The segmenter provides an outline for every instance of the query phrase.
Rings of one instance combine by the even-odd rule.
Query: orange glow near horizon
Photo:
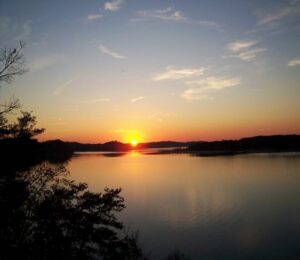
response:
[[[129,128],[116,128],[116,130],[96,129],[89,129],[73,126],[75,130],[71,129],[69,131],[65,130],[52,128],[52,127],[45,124],[39,124],[47,129],[44,134],[38,136],[38,140],[42,141],[54,139],[60,139],[64,141],[74,141],[84,143],[103,143],[115,140],[120,142],[132,144],[133,139],[138,143],[163,141],[166,140],[187,142],[185,141],[198,141],[196,140],[210,141],[228,139],[237,139],[259,135],[294,134],[300,134],[300,125],[296,123],[292,125],[287,120],[275,121],[268,120],[267,122],[240,122],[237,126],[231,122],[220,125],[202,120],[201,126],[187,122],[184,126],[178,122],[174,122],[174,125],[163,126],[157,125],[153,126],[145,125],[138,130]],[[143,125],[141,121],[140,125]]]

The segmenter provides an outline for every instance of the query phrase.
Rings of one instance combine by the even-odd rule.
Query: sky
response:
[[[20,40],[27,42],[24,54],[29,71],[24,75],[16,77],[11,84],[2,84],[0,91],[1,104],[13,95],[21,100],[23,110],[32,111],[37,118],[39,126],[46,129],[40,140],[56,139],[94,143],[115,140],[127,142],[134,138],[140,142],[166,140],[176,140],[181,141],[235,139],[247,136],[278,134],[300,134],[300,1],[253,0],[249,1],[231,0],[218,1],[210,0],[176,0],[172,1],[150,0],[86,0],[44,1],[0,0],[0,47],[15,47]]]

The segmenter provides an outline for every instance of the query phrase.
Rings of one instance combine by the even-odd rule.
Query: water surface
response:
[[[283,154],[258,154],[231,156],[205,157],[198,157],[181,154],[148,155],[137,152],[133,152],[126,154],[82,154],[74,156],[68,165],[72,178],[79,181],[88,183],[90,191],[100,192],[106,187],[114,188],[119,187],[123,189],[122,194],[125,199],[126,208],[119,216],[127,226],[140,232],[140,240],[146,252],[151,252],[152,259],[160,259],[176,248],[194,260],[200,257],[213,258],[296,258],[300,256],[300,153]]]

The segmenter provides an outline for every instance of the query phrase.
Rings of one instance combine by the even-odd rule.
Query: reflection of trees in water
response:
[[[53,167],[43,164],[32,170],[7,179],[1,183],[0,203],[3,210],[0,216],[1,227],[0,236],[3,257],[9,259],[21,257],[23,259],[89,259],[93,258],[108,259],[142,259],[142,253],[137,243],[137,236],[126,234],[123,230],[123,224],[117,220],[114,213],[125,209],[124,200],[120,195],[121,189],[105,189],[105,193],[92,193],[87,190],[87,185],[82,183],[78,184],[71,180],[66,178],[67,172],[64,167]]]

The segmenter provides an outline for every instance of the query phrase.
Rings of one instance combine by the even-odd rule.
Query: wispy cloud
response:
[[[270,12],[264,13],[259,12],[257,14],[259,17],[258,25],[272,25],[277,24],[290,17],[295,17],[299,15],[300,13],[300,5],[298,1],[294,1],[287,6],[285,6],[279,9],[274,10]]]
[[[100,14],[90,14],[87,16],[87,20],[92,21],[100,19],[104,17],[104,15]]]
[[[204,76],[210,69],[209,67],[189,68],[181,68],[167,67],[166,71],[160,74],[156,75],[153,79],[154,81],[171,80],[177,80],[182,82],[187,88],[181,95],[184,99],[189,100],[211,100],[214,98],[210,95],[215,92],[220,91],[226,88],[233,87],[239,85],[241,81],[239,77],[221,76]],[[154,118],[159,119],[162,117],[158,114],[154,114],[148,118]]]
[[[134,20],[136,21],[141,20],[149,20],[156,19],[168,21],[173,21],[182,22],[201,25],[204,26],[218,26],[218,24],[212,21],[205,21],[207,20],[199,21],[195,21],[191,20],[182,13],[181,11],[177,10],[173,7],[168,7],[164,9],[145,10],[141,10],[137,12],[137,16]]]
[[[203,94],[203,91],[200,89],[188,89],[184,91],[181,96],[185,99],[189,101],[196,100],[194,101],[205,100],[213,100],[213,97],[212,97],[208,95]]]
[[[299,58],[295,58],[291,59],[288,63],[288,66],[292,67],[297,66],[299,66],[300,64],[300,56]]]
[[[185,83],[189,88],[185,90],[182,94],[182,97],[186,99],[187,100],[197,100],[210,99],[211,101],[212,97],[209,94],[209,93],[222,90],[226,88],[233,87],[239,85],[241,81],[240,78],[236,77],[208,77],[206,78],[194,81],[189,81]]]
[[[257,54],[260,53],[267,51],[267,49],[265,48],[257,48],[253,49],[247,50],[243,52],[241,52],[237,55],[234,57],[237,57],[244,61],[250,61],[256,58]]]
[[[55,89],[52,94],[54,96],[58,96],[60,95],[70,86],[78,79],[76,78],[74,78],[69,80],[65,82],[64,82]]]
[[[82,103],[93,104],[104,102],[107,102],[111,100],[110,98],[102,97],[103,98],[99,98],[82,101],[84,102]]]
[[[238,58],[244,61],[251,61],[256,58],[256,56],[260,53],[267,51],[267,49],[265,48],[253,48],[258,42],[259,41],[251,40],[240,40],[227,44],[227,48],[231,54],[223,56],[226,58],[229,57],[233,57]]]
[[[133,103],[140,101],[144,99],[144,96],[140,96],[138,97],[132,98],[131,101]]]
[[[154,81],[171,80],[176,80],[186,78],[190,78],[199,76],[203,75],[203,73],[208,69],[203,67],[197,68],[177,68],[173,67],[169,66],[171,67],[167,67],[165,72],[163,72],[157,75],[153,78]]]
[[[116,59],[124,59],[128,57],[119,54],[109,49],[101,44],[100,44],[98,48],[101,52],[110,56]]]
[[[34,72],[39,71],[50,66],[55,64],[62,60],[64,57],[63,55],[55,54],[54,54],[46,56],[37,58],[30,63],[29,66],[31,72]]]
[[[105,10],[115,12],[119,10],[120,9],[123,2],[123,0],[111,0],[113,1],[109,1],[104,4],[104,8]]]
[[[262,10],[256,11],[255,14],[256,15],[258,20],[257,24],[256,29],[252,30],[252,32],[260,32],[260,31],[276,29],[281,26],[283,25],[287,25],[292,26],[295,21],[299,22],[300,14],[300,2],[297,0],[293,1],[287,1],[287,2],[283,7],[283,5],[272,8],[267,10],[268,11]],[[298,26],[298,23],[295,25]]]
[[[147,10],[138,11],[137,14],[139,18],[144,19],[151,19],[155,18],[163,20],[179,21],[186,20],[188,19],[179,11],[173,9],[175,8],[171,7],[167,7],[166,9]]]
[[[216,77],[208,77],[203,79],[192,81],[187,81],[185,84],[189,86],[199,88],[203,90],[211,89],[216,90],[220,90],[226,88],[235,86],[239,84],[240,84],[240,78],[236,77],[224,77],[220,78]]]
[[[242,51],[248,48],[253,46],[253,45],[257,44],[258,41],[250,40],[238,40],[240,41],[236,41],[228,44],[227,47],[230,50],[236,52]]]

